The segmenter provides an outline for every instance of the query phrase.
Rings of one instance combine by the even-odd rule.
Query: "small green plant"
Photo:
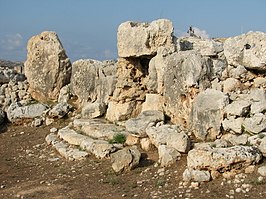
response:
[[[157,187],[164,186],[166,182],[165,180],[160,179],[156,181],[156,185]]]
[[[109,143],[112,144],[119,143],[120,144],[124,144],[126,141],[126,136],[124,134],[120,133],[119,133],[115,135],[114,135],[113,139],[109,140]]]

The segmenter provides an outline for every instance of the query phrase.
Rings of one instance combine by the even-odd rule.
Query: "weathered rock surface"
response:
[[[250,110],[250,104],[251,106],[250,102],[243,100],[237,100],[228,105],[224,108],[225,113],[230,116],[230,115],[233,116],[244,116],[248,114]]]
[[[229,38],[225,41],[224,46],[224,53],[228,62],[228,64],[236,66],[242,65],[249,69],[261,71],[265,71],[266,69],[266,55],[265,57],[266,49],[266,34],[262,32],[247,32],[249,33],[238,36]]]
[[[145,112],[141,112],[139,116],[136,118],[130,119],[126,121],[125,126],[127,131],[137,134],[141,136],[145,136],[146,134],[146,128],[150,125],[148,124],[153,124],[153,125],[159,122],[164,122],[164,115],[162,112],[158,111],[143,111]]]
[[[186,181],[204,182],[207,182],[211,180],[211,176],[209,171],[201,170],[186,169],[183,174],[183,180]]]
[[[109,98],[113,93],[115,87],[116,79],[116,63],[112,61],[102,61],[104,62],[90,59],[85,60],[79,60],[74,62],[72,68],[71,85],[70,83],[71,92],[78,97],[78,102],[80,106],[87,102],[92,102],[90,103],[97,102],[107,104]]]
[[[231,117],[227,117],[227,119],[224,119],[222,123],[222,126],[225,131],[234,133],[239,134],[241,134],[243,129],[242,128],[242,124],[244,120],[244,118],[238,117],[240,118]]]
[[[208,89],[205,91],[200,93],[196,98],[193,105],[191,116],[192,124],[191,124],[193,131],[194,129],[194,134],[198,139],[203,140],[213,140],[222,132],[220,131],[222,120],[223,122],[224,107],[229,104],[229,101],[228,96],[221,92],[213,89]]]
[[[266,135],[261,136],[263,137],[261,140],[261,141],[258,148],[260,150],[264,157],[266,157]]]
[[[223,148],[199,149],[193,149],[188,152],[187,161],[188,168],[199,170],[215,170],[221,172],[228,171],[228,170],[241,168],[249,165],[258,163],[262,157],[261,153],[256,148],[244,146],[234,146],[227,148]]]
[[[174,47],[173,42],[173,33],[174,29],[171,21],[164,19],[160,19],[149,23],[144,23],[126,22],[121,24],[118,29],[117,37],[118,57],[137,57],[147,55],[156,55],[157,51],[160,46],[167,46]]]
[[[191,143],[190,138],[175,125],[161,125],[163,126],[155,127],[150,127],[146,129],[146,132],[150,139],[153,145],[154,144],[157,148],[161,145],[166,145],[175,149],[180,152],[184,153],[188,151],[190,149],[191,145]]]
[[[181,155],[175,148],[167,146],[168,145],[159,145],[158,150],[159,158],[159,162],[162,167],[166,167],[170,166],[175,163],[178,159],[179,157],[180,159]]]
[[[96,118],[101,116],[105,114],[106,110],[106,105],[103,103],[96,102],[92,103],[90,102],[88,102],[83,105],[81,113],[83,119],[84,118],[88,118],[88,119],[92,118]]]
[[[245,118],[245,119],[242,124],[244,131],[246,131],[251,134],[257,134],[265,130],[266,130],[266,115],[265,115],[261,113],[258,113],[256,114],[250,118]]]
[[[27,59],[25,63],[25,74],[29,83],[29,91],[33,98],[42,101],[57,100],[60,90],[62,87],[70,82],[71,70],[71,63],[65,52],[65,51],[56,33],[47,31],[42,33],[31,38],[28,43],[27,48],[28,52]]]
[[[39,103],[24,105],[23,105],[20,103],[12,103],[9,107],[7,111],[7,116],[10,122],[11,121],[13,123],[19,122],[26,119],[32,119],[36,117],[41,117],[48,108],[46,105]]]
[[[112,166],[113,170],[118,173],[118,172],[122,172],[128,170],[130,170],[137,166],[139,163],[139,159],[140,161],[141,154],[138,150],[136,146],[132,146],[132,147],[123,149],[111,154],[111,158]]]
[[[51,119],[52,118],[56,119],[55,118],[59,119],[62,118],[68,114],[68,113],[73,107],[69,104],[65,102],[59,102],[61,103],[57,103],[48,113],[48,115]]]
[[[113,145],[108,143],[107,141],[101,140],[93,139],[87,136],[80,134],[73,130],[66,127],[64,128],[59,130],[58,132],[58,136],[69,143],[70,144],[74,145],[78,145],[83,149],[92,154],[95,155],[96,158],[102,158],[109,157],[111,153],[115,151],[116,149]]]

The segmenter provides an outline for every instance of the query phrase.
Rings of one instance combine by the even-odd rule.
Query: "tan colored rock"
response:
[[[163,112],[163,103],[164,101],[163,96],[162,96],[158,94],[146,94],[146,98],[145,101],[142,106],[142,112],[150,110],[160,111]]]
[[[174,29],[171,21],[164,19],[160,19],[149,23],[140,23],[132,22],[128,21],[121,24],[118,29],[117,37],[118,43],[117,41],[118,53],[119,57],[138,57],[148,55],[154,55],[157,53],[158,47],[163,46],[170,46],[174,49],[173,35]]]
[[[145,151],[147,151],[151,150],[152,146],[152,144],[149,138],[142,138],[140,141],[141,148]]]
[[[71,63],[65,52],[65,51],[56,33],[47,31],[32,37],[29,41],[27,47],[28,52],[27,57],[25,64],[25,74],[29,83],[29,91],[33,98],[42,101],[57,100],[60,90],[64,86],[70,82],[71,72]]]

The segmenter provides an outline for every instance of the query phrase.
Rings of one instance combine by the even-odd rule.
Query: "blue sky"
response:
[[[41,0],[0,0],[0,59],[6,59],[16,61],[24,61],[26,58],[26,46],[29,38],[46,30],[56,31],[72,62],[81,58],[89,58],[102,60],[107,59],[114,59],[117,57],[116,38],[117,28],[122,22],[127,21],[149,22],[161,18],[165,18],[169,19],[173,22],[177,36],[187,31],[188,27],[191,25],[207,32],[210,37],[228,37],[238,35],[252,30],[266,32],[266,0]]]

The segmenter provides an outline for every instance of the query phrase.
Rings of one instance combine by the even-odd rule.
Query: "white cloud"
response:
[[[204,39],[206,39],[210,38],[210,37],[206,30],[202,30],[196,27],[193,27],[194,33],[195,35],[200,37]]]
[[[1,42],[2,48],[10,51],[18,49],[22,47],[23,43],[23,36],[22,38],[21,34],[17,33],[15,34],[6,35],[4,39],[1,40]]]

